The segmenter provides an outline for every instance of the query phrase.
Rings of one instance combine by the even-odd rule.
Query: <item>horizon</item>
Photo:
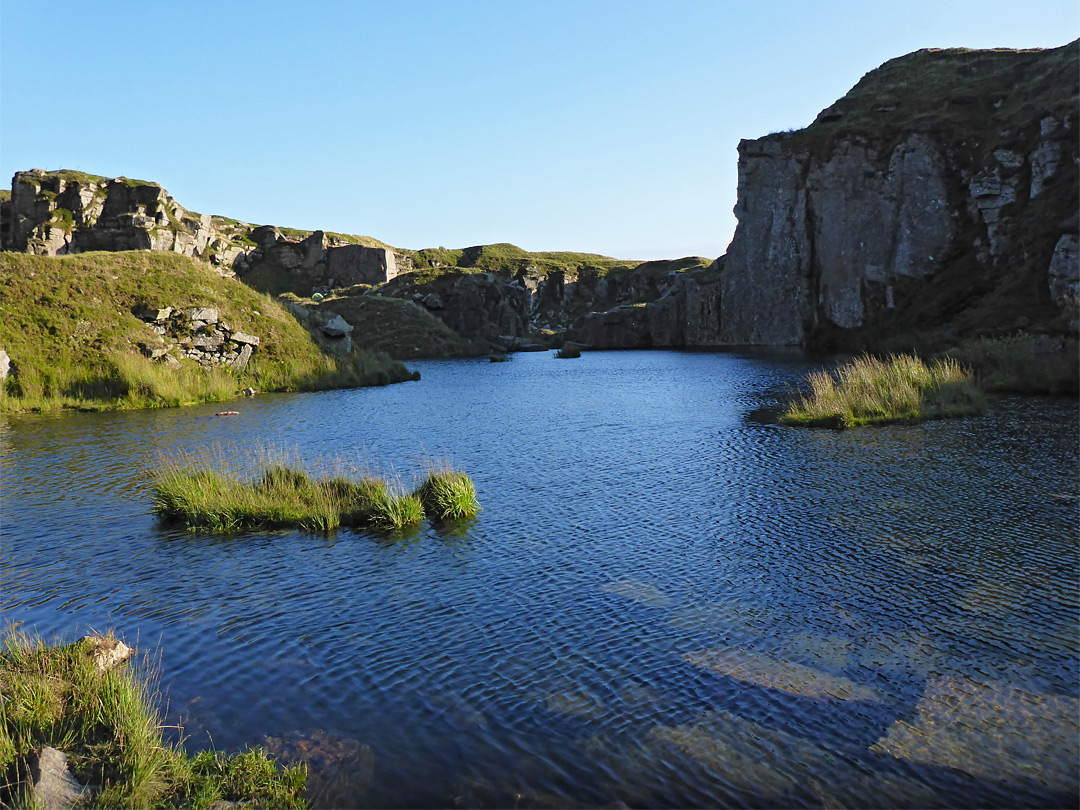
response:
[[[173,10],[107,2],[90,7],[60,1],[57,15],[68,23],[40,48],[40,13],[9,0],[0,14],[0,172],[71,169],[107,177],[128,176],[160,184],[186,209],[260,224],[365,235],[402,249],[510,243],[529,251],[582,252],[635,260],[724,255],[734,231],[738,141],[805,126],[869,72],[889,60],[926,48],[1056,48],[1080,35],[1080,8],[1073,2],[1044,2],[1036,11],[1018,2],[914,3],[898,18],[887,9],[846,2],[752,8],[710,2],[529,3],[323,2],[300,18],[284,2],[262,3],[254,15],[245,3],[191,3],[179,19]]]

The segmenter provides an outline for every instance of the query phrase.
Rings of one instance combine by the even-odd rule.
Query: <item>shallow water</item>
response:
[[[423,380],[379,389],[265,396],[235,404],[237,417],[215,418],[219,405],[153,412],[5,417],[0,423],[0,602],[4,622],[65,640],[91,629],[113,629],[144,650],[158,650],[170,722],[182,720],[191,745],[235,749],[267,739],[281,753],[318,752],[320,798],[345,806],[807,806],[1074,806],[1077,802],[1080,599],[1078,595],[1078,406],[1062,399],[997,399],[983,418],[843,432],[780,428],[750,418],[794,385],[809,365],[783,354],[604,352],[565,362],[540,353],[500,364],[472,360],[417,362]],[[449,458],[472,475],[484,510],[456,532],[423,528],[399,539],[345,529],[329,536],[289,531],[212,537],[161,525],[152,517],[147,473],[164,458],[211,451],[242,467],[268,447],[297,455],[311,464],[375,469],[411,480],[429,459]]]

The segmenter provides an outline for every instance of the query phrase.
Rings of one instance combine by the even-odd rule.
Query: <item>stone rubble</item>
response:
[[[142,306],[135,309],[134,314],[145,322],[156,338],[140,342],[139,346],[145,356],[173,367],[180,367],[179,359],[192,359],[204,368],[228,368],[239,370],[245,368],[260,343],[260,337],[234,329],[221,320],[217,309],[208,307],[195,307],[184,310],[171,307],[154,307]]]

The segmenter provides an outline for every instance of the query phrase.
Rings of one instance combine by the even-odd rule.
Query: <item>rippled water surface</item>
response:
[[[311,761],[321,802],[352,806],[959,806],[1076,805],[1078,790],[1078,407],[1064,400],[997,399],[982,418],[842,432],[780,428],[751,417],[783,394],[809,367],[801,360],[774,355],[592,352],[573,362],[526,354],[502,364],[473,361],[420,361],[422,381],[377,389],[260,397],[236,404],[240,416],[216,419],[213,406],[153,412],[6,417],[0,423],[0,600],[4,619],[51,638],[71,639],[89,629],[110,629],[160,655],[171,720],[182,719],[191,745],[235,749],[258,742]],[[449,458],[472,475],[484,510],[473,523],[450,533],[426,526],[402,539],[346,530],[327,536],[288,531],[213,537],[159,525],[152,515],[147,474],[163,457],[210,449],[243,466],[268,447],[297,454],[311,465],[369,466],[410,481],[430,458]]]

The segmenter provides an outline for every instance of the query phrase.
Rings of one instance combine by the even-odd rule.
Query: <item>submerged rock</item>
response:
[[[331,734],[319,728],[303,731],[293,731],[281,736],[264,738],[262,743],[269,753],[285,764],[305,763],[308,769],[307,787],[309,800],[313,807],[328,808],[358,807],[373,783],[375,763],[371,746],[354,739]]]
[[[816,699],[832,699],[852,701],[877,701],[881,699],[877,691],[847,678],[783,659],[771,654],[739,648],[721,646],[697,652],[684,654],[683,658],[693,665],[747,683],[780,690],[795,695]]]
[[[1007,783],[1040,784],[1052,790],[1075,794],[1078,786],[1077,763],[1080,756],[1080,699],[1073,695],[1029,692],[1006,683],[985,683],[958,676],[931,675],[912,721],[898,720],[889,728],[887,734],[871,746],[870,751],[925,765],[954,768],[980,778]]]
[[[672,599],[654,586],[638,580],[624,580],[608,583],[601,586],[601,590],[606,593],[618,595],[639,603],[652,607],[666,608],[672,605]]]

